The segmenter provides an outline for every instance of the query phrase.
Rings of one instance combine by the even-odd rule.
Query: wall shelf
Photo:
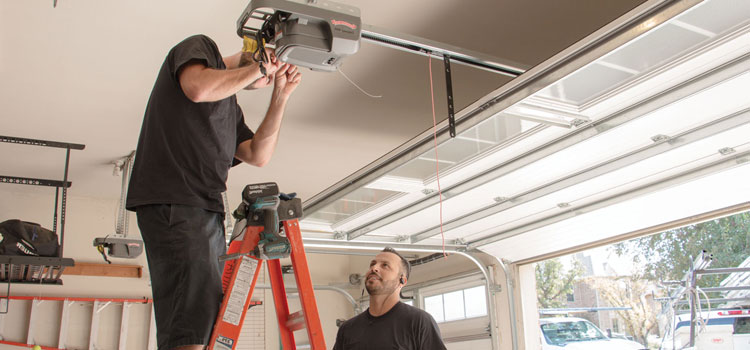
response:
[[[13,176],[0,174],[0,183],[51,187],[55,187],[55,203],[53,217],[52,231],[58,234],[60,246],[57,257],[44,257],[9,255],[0,255],[0,282],[13,283],[56,284],[62,284],[61,276],[66,267],[74,266],[74,260],[70,258],[63,258],[64,237],[67,195],[67,189],[72,186],[72,182],[68,181],[68,174],[71,150],[83,150],[86,145],[62,142],[5,136],[0,135],[0,142],[24,145],[44,147],[61,148],[66,150],[64,171],[62,180],[55,180]],[[58,221],[60,225],[59,235],[57,229]]]
[[[62,284],[61,277],[62,273],[66,267],[74,265],[74,260],[70,258],[50,257],[18,256],[0,255],[0,281],[14,283],[45,284]]]

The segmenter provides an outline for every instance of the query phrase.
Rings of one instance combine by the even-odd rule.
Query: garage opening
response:
[[[538,310],[541,348],[554,349],[576,343],[594,344],[601,343],[611,349],[676,349],[702,342],[737,344],[746,338],[750,304],[750,211],[677,227],[672,229],[543,260],[533,263],[536,286],[536,303]]]

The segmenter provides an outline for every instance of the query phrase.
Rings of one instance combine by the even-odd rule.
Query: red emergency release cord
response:
[[[443,212],[442,193],[439,178],[440,177],[439,170],[438,143],[437,145],[437,128],[435,108],[434,98],[433,83],[431,64],[431,53],[427,52],[428,62],[428,66],[430,83],[431,103],[432,107],[433,129],[433,136],[435,152],[436,174],[436,180],[439,198],[439,215],[440,229],[442,241],[442,246],[444,258],[448,258],[445,249],[445,238],[443,228]]]

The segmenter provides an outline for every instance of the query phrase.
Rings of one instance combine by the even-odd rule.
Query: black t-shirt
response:
[[[209,37],[197,35],[186,39],[174,47],[168,54],[160,70],[147,105],[138,144],[128,192],[126,207],[132,211],[138,206],[152,204],[183,204],[219,212],[224,211],[221,193],[226,190],[226,182],[229,168],[239,163],[234,157],[238,144],[253,137],[252,131],[246,126],[243,114],[234,95],[220,101],[197,103],[191,101],[184,94],[178,81],[178,72],[186,63],[199,62],[212,69],[227,69],[216,45]]]
[[[368,310],[348,320],[341,325],[337,334],[334,350],[381,350],[388,349],[411,350],[442,350],[446,349],[441,338],[439,328],[431,315],[420,309],[399,302],[388,312],[378,317],[372,316]]]

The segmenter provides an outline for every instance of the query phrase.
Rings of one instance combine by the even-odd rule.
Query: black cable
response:
[[[252,55],[253,60],[259,63],[261,71],[265,77],[267,76],[265,68],[262,64],[269,63],[269,58],[265,50],[265,43],[270,42],[276,37],[276,25],[286,20],[289,16],[289,14],[281,11],[276,11],[273,15],[269,16],[258,31],[255,34],[255,39],[257,43],[256,48]]]
[[[279,12],[278,11],[269,17],[268,17],[261,27],[256,33],[256,50],[253,54],[253,59],[257,62],[266,63],[270,62],[269,61],[267,54],[265,51],[265,45],[266,41],[269,41],[275,37],[275,24],[277,23],[279,16]]]

